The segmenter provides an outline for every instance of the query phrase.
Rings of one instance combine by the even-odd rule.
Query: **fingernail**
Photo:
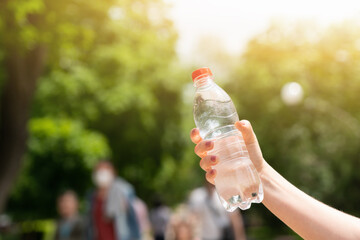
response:
[[[214,175],[215,174],[215,170],[213,169],[211,169],[209,173],[210,175]]]
[[[197,129],[192,129],[191,133],[194,134],[195,134],[196,130]]]
[[[210,159],[212,162],[216,162],[216,156],[211,156]]]
[[[210,141],[208,141],[205,143],[206,147],[211,147],[212,142]]]

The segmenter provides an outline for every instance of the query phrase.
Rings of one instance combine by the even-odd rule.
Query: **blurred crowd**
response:
[[[160,197],[154,198],[150,212],[144,201],[137,197],[131,184],[116,175],[115,169],[110,161],[100,161],[94,169],[93,178],[96,188],[86,198],[86,210],[84,215],[80,215],[78,210],[79,206],[77,195],[73,190],[67,190],[58,196],[57,203],[59,218],[56,225],[55,240],[138,240],[167,240],[237,240],[246,239],[243,221],[239,211],[231,213],[226,212],[220,202],[213,186],[207,183],[191,192],[187,200],[182,204],[172,211],[169,207],[164,204]]]

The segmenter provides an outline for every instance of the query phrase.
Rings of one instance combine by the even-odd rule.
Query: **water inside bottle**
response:
[[[244,142],[240,132],[236,130],[227,133],[214,141],[214,149],[207,154],[219,156],[220,162],[213,168],[217,171],[217,175],[215,179],[215,186],[221,202],[226,210],[232,212],[238,207],[243,210],[249,209],[252,203],[260,203],[263,199],[263,191],[261,181],[253,164],[250,159]]]
[[[200,135],[205,139],[212,139],[226,132],[229,129],[221,128],[225,126],[232,125],[239,120],[235,107],[230,99],[225,101],[211,100],[204,100],[202,95],[198,94],[195,98],[195,105],[194,110],[195,122],[198,127],[200,131]]]

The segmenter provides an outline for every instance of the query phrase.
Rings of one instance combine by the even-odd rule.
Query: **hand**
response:
[[[214,145],[213,141],[202,140],[198,129],[194,128],[190,134],[191,140],[196,144],[194,152],[201,158],[200,165],[201,168],[206,171],[206,178],[210,183],[214,184],[214,180],[216,176],[216,170],[211,168],[219,162],[218,156],[207,155],[207,152],[213,149]],[[245,120],[235,122],[235,127],[242,133],[250,158],[261,177],[261,175],[265,164],[260,147],[255,134],[249,121]]]

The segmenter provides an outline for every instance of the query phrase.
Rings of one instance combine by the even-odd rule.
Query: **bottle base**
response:
[[[258,194],[257,192],[252,193],[252,198],[250,198],[243,200],[240,195],[235,195],[226,200],[219,195],[219,198],[221,203],[226,210],[226,211],[231,212],[235,211],[238,207],[239,208],[242,210],[246,210],[250,208],[252,203],[261,203],[264,197],[262,186],[260,183]]]

